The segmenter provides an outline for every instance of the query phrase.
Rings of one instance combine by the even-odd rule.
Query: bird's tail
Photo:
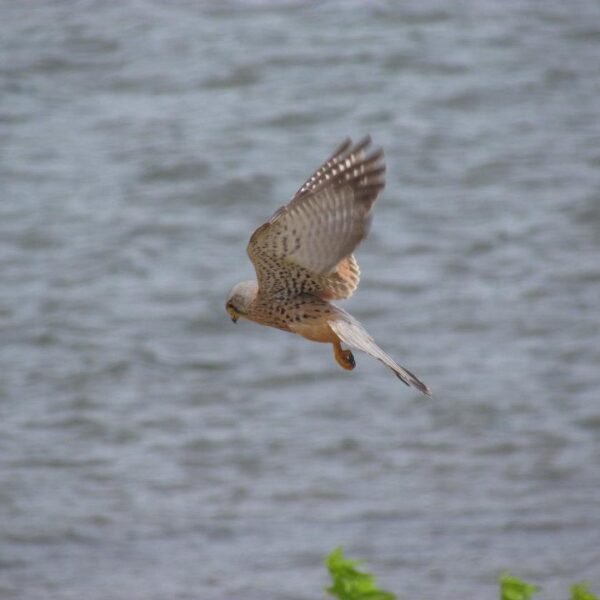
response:
[[[342,342],[355,349],[363,351],[380,361],[392,370],[396,375],[400,379],[408,386],[412,386],[431,398],[432,393],[429,387],[408,370],[398,364],[376,344],[374,340],[357,320],[343,310],[343,317],[338,317],[337,319],[329,321],[329,325]]]

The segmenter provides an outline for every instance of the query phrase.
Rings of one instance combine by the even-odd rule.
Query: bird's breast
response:
[[[317,322],[312,322],[304,321],[292,323],[290,326],[291,331],[311,341],[326,343],[334,343],[338,338],[336,334],[335,334],[324,319],[322,319]]]

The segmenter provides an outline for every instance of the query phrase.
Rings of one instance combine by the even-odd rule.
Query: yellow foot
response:
[[[356,364],[353,354],[350,350],[343,350],[339,343],[334,345],[334,352],[335,358],[339,365],[343,368],[347,370],[352,370],[355,368]]]

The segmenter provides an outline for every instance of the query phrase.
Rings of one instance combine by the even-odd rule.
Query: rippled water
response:
[[[501,569],[543,583],[547,598],[565,597],[571,581],[586,579],[600,586],[600,5],[594,2],[519,2],[297,3],[91,2],[0,3],[0,594],[1,598],[120,599],[208,598],[305,599],[321,597],[326,578],[321,558],[337,545],[367,560],[384,585],[406,598],[493,598]],[[385,349],[429,383],[436,397],[430,402],[402,385],[378,363],[360,355],[353,374],[338,369],[328,348],[245,322],[233,327],[222,307],[232,283],[253,273],[244,251],[249,234],[283,203],[343,137],[368,133],[386,150],[389,183],[378,205],[372,234],[357,254],[364,272],[360,292],[345,306],[361,319]]]

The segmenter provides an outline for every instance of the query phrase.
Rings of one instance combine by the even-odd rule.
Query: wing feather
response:
[[[290,277],[295,278],[301,293],[313,293],[324,298],[337,299],[349,297],[358,286],[360,271],[352,252],[368,232],[373,204],[385,184],[385,168],[382,150],[367,153],[371,140],[367,137],[355,145],[347,138],[330,157],[303,185],[288,204],[276,211],[269,221],[254,231],[248,246],[248,253],[255,267],[260,289],[279,292]]]

